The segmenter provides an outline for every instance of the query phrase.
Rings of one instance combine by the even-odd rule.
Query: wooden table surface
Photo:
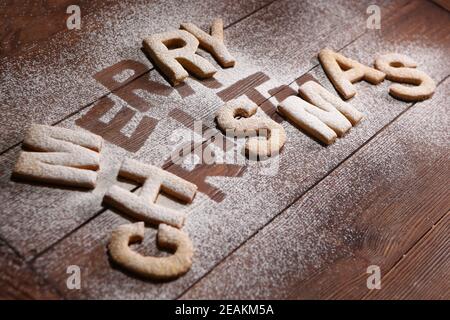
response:
[[[195,1],[61,1],[1,1],[0,8],[0,153],[0,299],[31,298],[77,299],[94,298],[196,299],[200,298],[345,299],[450,299],[450,96],[450,13],[432,1],[375,1],[381,9],[381,29],[367,29],[367,9],[374,1],[209,0]],[[189,233],[195,248],[194,262],[189,273],[171,282],[152,282],[123,271],[109,260],[106,247],[112,229],[133,220],[101,203],[107,187],[116,183],[138,193],[139,187],[124,181],[116,182],[117,171],[124,156],[160,166],[198,185],[200,191],[191,205],[182,205],[161,194],[157,201],[189,213],[184,230]],[[276,103],[295,93],[292,87],[311,78],[336,94],[318,61],[317,53],[326,46],[370,66],[377,54],[396,52],[412,56],[420,68],[435,80],[438,88],[431,99],[418,103],[401,102],[388,95],[389,80],[375,86],[365,82],[356,83],[357,95],[348,102],[365,114],[365,119],[334,144],[325,147],[276,114]],[[218,133],[213,114],[225,101],[245,95],[286,128],[287,142],[280,155],[260,163],[250,162],[182,165],[171,162],[169,155],[190,137],[195,121],[202,121],[205,135],[194,144],[204,150],[211,142],[207,135]],[[91,191],[13,180],[10,173],[19,153],[24,133],[32,122],[86,130],[101,135],[107,142],[102,152],[98,186]],[[172,88],[142,51],[142,40],[146,35],[178,28],[181,22],[190,21],[207,30],[214,16],[224,19],[226,44],[237,60],[235,68],[221,69],[205,51],[200,53],[219,68],[213,79],[202,81],[190,77],[184,85]],[[161,255],[155,244],[156,229],[149,226],[144,242],[132,247],[145,255]],[[66,29],[66,8],[73,3],[81,7],[81,30]],[[67,289],[67,267],[75,264],[81,268],[81,290]],[[380,291],[367,288],[368,266],[379,266],[382,278]]]

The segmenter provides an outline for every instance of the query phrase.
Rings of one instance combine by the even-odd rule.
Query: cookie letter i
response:
[[[149,54],[153,61],[160,69],[172,84],[176,85],[183,82],[189,75],[187,70],[200,78],[211,78],[217,71],[213,65],[206,59],[196,54],[199,44],[199,40],[192,34],[184,30],[176,30],[163,33],[155,34],[148,37],[143,40],[143,45],[145,50]]]
[[[327,48],[321,50],[319,54],[319,59],[324,70],[336,89],[345,100],[352,98],[356,93],[353,83],[363,80],[367,81],[373,84],[377,84],[383,81],[385,77],[384,73],[380,71],[362,64],[354,60],[348,58]]]
[[[363,117],[363,114],[350,105],[331,93],[314,81],[309,81],[300,86],[299,93],[305,100],[297,96],[290,96],[280,103],[278,107],[278,112],[309,134],[327,145],[332,143],[336,140],[337,136],[341,136],[360,121]]]
[[[182,212],[156,204],[154,204],[160,191],[161,190],[179,200],[190,203],[193,199],[197,190],[197,186],[175,175],[157,167],[139,162],[135,160],[127,158],[123,162],[119,172],[119,176],[143,184],[139,195],[135,194],[116,185],[109,188],[104,198],[105,202],[122,211],[129,216],[148,223],[155,224],[164,223],[179,228],[184,225],[185,216]]]
[[[32,124],[27,133],[24,139],[23,145],[33,152],[21,151],[19,157],[13,170],[13,176],[35,181],[40,181],[53,184],[80,187],[91,188],[95,188],[98,173],[94,171],[99,168],[99,151],[101,150],[103,139],[95,134],[51,126]]]

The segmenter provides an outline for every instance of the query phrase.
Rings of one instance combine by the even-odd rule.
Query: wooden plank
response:
[[[76,5],[80,7],[82,22],[86,15],[95,12],[100,8],[111,4],[113,1],[70,0],[48,1],[44,0],[31,2],[26,0],[16,1],[8,0],[0,2],[0,59],[6,56],[14,56],[20,54],[24,51],[32,51],[44,46],[48,42],[51,37],[60,32],[70,32],[66,25],[66,21],[70,15],[65,12],[70,5]]]
[[[450,11],[450,1],[448,0],[431,0],[433,1],[444,9],[448,11]]]
[[[367,299],[409,299],[446,300],[450,299],[450,239],[448,235],[450,234],[450,213],[447,213],[438,224],[434,226],[406,255],[401,261],[382,278],[381,289],[372,291],[363,298]]]
[[[241,178],[208,178],[209,182],[226,192],[226,198],[218,204],[204,194],[199,194],[193,204],[185,209],[189,215],[185,229],[190,235],[196,247],[196,258],[193,268],[186,276],[169,283],[151,283],[132,278],[118,270],[112,270],[106,256],[105,247],[111,229],[116,225],[127,220],[109,211],[102,214],[65,239],[36,260],[35,265],[50,279],[60,284],[62,265],[78,262],[89,274],[89,286],[76,293],[66,291],[67,297],[110,297],[171,298],[176,297],[194,283],[244,241],[272,219],[278,213],[326,175],[331,170],[348,157],[368,139],[410,106],[387,95],[388,82],[378,87],[362,83],[358,85],[358,96],[351,102],[367,115],[367,119],[334,145],[326,148],[317,143],[286,123],[283,123],[290,139],[281,154],[278,173],[268,170],[272,175],[261,174],[262,167],[276,164],[277,158],[264,163],[250,164]],[[402,19],[412,19],[422,26],[429,24],[428,20],[435,21],[429,26],[430,32],[434,32],[449,18],[432,5],[425,3],[416,3],[398,11],[390,23],[400,25]],[[433,63],[435,55],[444,55],[447,49],[445,29],[440,36],[445,38],[435,44],[433,56],[429,56],[425,50],[421,51],[420,61],[425,62],[424,68],[438,80],[449,67]],[[358,52],[357,57],[361,61],[368,64],[374,59],[372,49],[379,49],[380,43],[373,41],[380,34],[368,34],[367,37],[362,37],[345,49],[344,53],[358,51],[354,48],[366,48],[368,52]],[[412,43],[391,42],[394,31],[400,38],[410,31],[406,23],[399,29],[390,28],[390,32],[381,38],[390,40],[384,42],[384,50],[400,50],[408,47]],[[326,84],[326,77],[319,68],[312,72],[321,83]],[[249,19],[265,20],[257,14]],[[213,122],[213,117],[205,117],[208,124]],[[425,27],[422,36],[427,39],[428,35]],[[149,241],[146,246],[154,247],[154,243]],[[80,245],[87,239],[88,244]],[[417,44],[422,41],[416,38]]]
[[[61,238],[64,234],[72,230],[101,210],[101,202],[106,189],[115,179],[121,159],[127,154],[125,150],[107,145],[103,153],[100,175],[100,182],[97,188],[92,192],[86,192],[82,190],[74,190],[69,194],[66,189],[54,188],[50,186],[40,189],[35,186],[10,180],[11,170],[21,148],[17,146],[3,155],[1,159],[2,168],[0,172],[2,183],[2,191],[0,197],[8,204],[1,222],[3,231],[10,234],[9,238],[16,238],[21,243],[12,243],[27,257],[32,256],[41,251],[47,246]],[[186,11],[200,10],[196,5],[191,8],[184,8],[185,12],[176,10],[177,15],[166,19],[165,23],[155,20],[149,25],[145,17],[153,17],[158,14],[154,11],[158,8],[156,4],[144,10],[138,11],[140,16],[135,18],[139,23],[133,31],[140,34],[134,36],[137,42],[145,32],[155,32],[154,28],[159,27],[158,32],[169,27],[171,22],[177,25],[184,18]],[[146,152],[153,152],[155,158],[162,162],[170,151],[173,144],[166,142],[166,137],[170,135],[171,131],[176,129],[173,124],[166,127],[167,131],[155,134],[146,142],[150,145],[160,140],[166,143],[166,148],[153,147]],[[235,5],[221,13],[222,18],[231,23],[240,19],[258,8],[258,6],[263,6],[265,2],[247,2],[247,4],[237,9]],[[28,234],[34,238],[45,225],[48,229],[42,241],[30,241],[22,238],[19,225],[24,226],[28,223],[27,230],[35,230]],[[74,93],[79,90],[82,97],[83,88],[95,81],[90,74],[80,75],[78,79],[85,80],[81,86],[73,87]],[[209,6],[205,2],[204,15],[214,17],[221,6]],[[83,36],[88,37],[90,31],[98,29],[102,26],[90,25],[88,21],[83,29]],[[148,63],[146,57],[142,55],[136,60],[145,67],[138,70],[142,73],[146,72]],[[59,99],[65,98],[63,92],[61,97],[56,95],[55,91],[61,84],[57,86],[51,89],[43,87],[38,90],[49,90],[47,94],[55,96]],[[73,117],[62,124],[68,127],[75,128],[75,121],[77,117]],[[129,41],[134,35],[130,33],[120,34],[122,42]],[[122,59],[133,59],[134,55],[129,54],[128,46],[126,52],[122,52]],[[101,49],[108,51],[112,47],[120,44],[107,42],[103,44],[110,47]],[[43,91],[32,93],[25,94],[39,97],[46,96]],[[116,106],[128,107],[124,102],[114,98]],[[29,215],[36,217],[39,222],[35,221],[29,224]],[[167,107],[171,102],[165,97],[158,96],[160,100],[165,100]],[[23,105],[27,110],[24,115],[32,112],[30,106]],[[2,127],[2,136],[8,135],[6,127]],[[196,21],[210,23],[205,17]],[[112,7],[110,15],[117,11],[117,7]],[[86,38],[81,37],[78,41],[86,43]],[[64,43],[63,39],[58,39],[58,46]],[[137,78],[137,74],[129,79],[131,81]],[[132,50],[140,51],[140,45]],[[94,63],[88,59],[82,63]],[[19,57],[18,59],[27,59],[31,57]],[[16,126],[14,134],[19,133]],[[97,43],[87,42],[92,45],[98,45]],[[76,105],[78,96],[73,100]],[[54,52],[46,52],[50,56]],[[87,82],[85,76],[91,79]],[[160,76],[158,81],[164,81]],[[95,99],[95,95],[88,97]],[[4,140],[12,141],[8,137]],[[133,14],[132,10],[126,13]],[[156,72],[151,76],[155,78]],[[60,70],[54,71],[60,74]],[[161,151],[155,153],[155,149]],[[102,93],[106,92],[103,87]],[[46,50],[54,50],[50,48]]]
[[[0,264],[2,267],[2,271],[0,274],[0,300],[19,299],[58,299],[59,297],[55,290],[45,282],[20,258],[17,255],[4,241],[0,239]]]
[[[0,103],[2,110],[0,117],[2,125],[0,140],[0,150],[2,151],[21,141],[23,134],[30,122],[53,124],[67,117],[92,103],[111,91],[93,78],[97,72],[117,63],[129,60],[139,61],[144,67],[137,76],[150,69],[152,65],[141,50],[142,39],[150,34],[177,28],[182,21],[188,19],[203,27],[208,26],[214,17],[222,15],[225,25],[240,20],[272,0],[240,2],[236,0],[224,1],[183,2],[175,1],[154,1],[150,4],[146,1],[118,1],[97,9],[94,14],[83,16],[81,30],[56,34],[52,39],[35,50],[26,51],[19,55],[4,57],[0,66]]]
[[[320,7],[314,2],[305,2],[297,3],[296,11],[309,10],[312,16],[325,12],[331,15],[327,20],[327,26],[322,29],[314,29],[315,21],[306,16],[290,17],[293,8],[291,2],[284,1],[270,6],[253,16],[226,30],[226,38],[230,42],[237,42],[244,27],[249,30],[244,33],[252,34],[251,29],[259,28],[252,39],[247,39],[246,46],[236,44],[235,54],[240,62],[234,69],[219,70],[216,79],[220,86],[213,82],[189,79],[181,94],[173,89],[147,93],[152,104],[146,112],[138,112],[135,108],[131,109],[124,99],[131,101],[135,94],[123,95],[129,85],[122,86],[122,99],[110,94],[83,112],[81,118],[78,114],[64,121],[61,125],[72,128],[78,124],[90,130],[100,129],[99,133],[112,143],[106,146],[102,160],[99,185],[93,192],[69,190],[25,184],[10,180],[10,171],[20,149],[16,147],[2,156],[3,170],[1,181],[4,187],[0,196],[5,203],[4,213],[0,222],[0,233],[28,259],[41,252],[86,221],[102,211],[101,202],[106,189],[115,179],[120,162],[124,156],[130,156],[159,166],[167,164],[167,156],[180,145],[174,138],[190,138],[191,130],[184,128],[192,119],[201,120],[206,127],[215,128],[214,117],[215,110],[223,103],[224,92],[243,77],[247,79],[247,90],[236,89],[228,98],[245,94],[260,103],[269,96],[278,93],[272,88],[279,88],[283,83],[274,76],[269,78],[268,74],[277,76],[279,67],[270,61],[280,58],[267,56],[266,68],[259,72],[246,57],[255,53],[261,45],[261,38],[273,37],[273,29],[269,28],[273,19],[283,14],[290,18],[293,24],[283,41],[290,42],[299,35],[293,31],[301,27],[310,30],[317,30],[320,41],[303,46],[303,51],[287,52],[296,55],[295,59],[289,56],[290,61],[299,60],[302,64],[300,70],[291,69],[289,75],[283,74],[283,78],[294,80],[318,61],[312,58],[326,42],[338,44],[342,41],[348,41],[361,33],[361,25],[352,24],[345,27],[348,31],[340,41],[333,35],[325,36],[338,22],[349,23],[332,13],[328,6]],[[227,177],[221,178],[223,174],[237,176],[242,175],[242,170],[232,165],[224,167],[213,165],[192,173],[187,170],[176,166],[170,169],[188,179],[192,177],[199,186],[209,187],[209,190],[201,190],[216,207],[223,198]],[[139,150],[132,153],[115,145],[124,140],[124,135],[131,136],[138,125],[146,116],[159,121],[154,130]],[[127,108],[136,113],[126,126],[102,126],[97,120],[104,122],[115,118],[115,114],[122,108]],[[294,128],[289,128],[293,134],[292,139],[301,139],[297,145],[291,145],[291,158],[297,146],[311,144],[309,148],[317,151],[324,150]],[[156,71],[146,75],[151,83],[159,88],[166,87],[164,80]],[[355,14],[345,1],[336,3],[336,7],[346,15]],[[113,105],[100,120],[97,116],[105,111],[97,108],[108,107],[108,100],[114,101]],[[360,15],[365,13],[362,7],[355,20],[365,23]],[[392,113],[404,107],[403,103],[396,102],[399,109],[391,108]],[[262,81],[266,80],[256,90],[252,87]],[[258,26],[259,21],[266,21],[267,26]],[[196,91],[186,96],[186,88]],[[275,107],[266,103],[268,110]],[[266,177],[266,182],[271,183],[270,177]],[[266,75],[254,77],[254,73]],[[131,82],[129,86],[133,87],[135,82]],[[325,168],[320,174],[327,173]],[[254,170],[259,170],[260,164]],[[25,237],[23,230],[27,230]]]
[[[225,260],[187,292],[182,298],[232,298],[319,299],[330,298],[359,299],[369,292],[366,283],[368,277],[367,268],[376,264],[392,283],[385,285],[406,293],[411,286],[417,287],[416,297],[425,294],[427,279],[420,278],[406,286],[401,286],[388,272],[395,264],[450,208],[450,190],[448,186],[450,175],[449,118],[448,114],[450,78],[439,86],[435,98],[415,105],[350,158]],[[436,263],[447,254],[443,244],[431,251],[430,255],[436,254]],[[389,297],[389,292],[383,287],[375,297]],[[444,265],[435,271],[448,272]],[[436,296],[444,294],[444,290],[435,290]],[[432,271],[422,265],[418,270]]]

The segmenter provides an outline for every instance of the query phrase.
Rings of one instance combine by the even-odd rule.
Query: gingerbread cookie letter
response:
[[[264,158],[268,156],[276,155],[284,144],[286,140],[286,134],[284,128],[279,124],[267,117],[259,116],[255,115],[258,107],[254,102],[246,101],[230,100],[222,107],[217,112],[216,117],[219,127],[228,134],[231,132],[234,136],[252,136],[265,134],[267,138],[261,139],[254,137],[249,139],[245,145],[246,152],[251,159]],[[241,117],[239,120],[235,117]]]
[[[188,73],[185,69],[192,73],[199,78],[211,78],[217,71],[213,65],[204,58],[195,53],[199,45],[199,40],[194,36],[188,32],[183,30],[177,30],[153,35],[144,39],[143,44],[144,48],[156,64],[167,77],[174,86],[182,82],[188,77]]]
[[[195,25],[191,23],[185,23],[181,24],[181,28],[186,30],[195,36],[199,40],[201,48],[211,53],[214,57],[219,63],[223,67],[231,67],[235,65],[235,60],[228,51],[224,44],[223,33],[223,23],[222,19],[215,19],[211,27],[211,35],[207,34],[207,33],[200,29]]]
[[[337,90],[345,100],[352,98],[357,93],[352,83],[353,83],[363,80],[367,81],[373,84],[377,84],[383,81],[385,77],[385,74],[375,69],[364,65],[358,62],[326,48],[321,50],[319,54],[319,59],[327,75]]]
[[[128,191],[116,185],[110,187],[105,196],[105,202],[121,210],[127,214],[139,220],[154,224],[163,223],[179,228],[184,224],[185,215],[179,211],[156,204],[155,203],[160,190],[184,202],[191,202],[195,195],[197,186],[175,175],[157,167],[149,165],[130,159],[125,159],[119,171],[119,176],[132,180],[139,183],[143,184],[140,195]]]
[[[425,73],[419,70],[415,69],[417,65],[416,62],[407,56],[400,54],[391,53],[378,57],[375,62],[375,67],[385,73],[388,80],[403,83],[413,84],[417,86],[411,87],[399,84],[390,85],[389,92],[395,98],[406,101],[420,101],[430,98],[434,93],[436,86],[434,81]]]
[[[55,184],[80,187],[94,188],[97,180],[97,174],[94,170],[99,168],[99,152],[102,146],[102,138],[94,134],[57,127],[33,124],[29,129],[24,139],[23,146],[35,152],[21,151],[18,159],[12,173],[16,177]]]
[[[159,225],[157,238],[159,247],[175,250],[173,255],[166,257],[159,257],[143,256],[129,248],[129,243],[140,241],[144,238],[144,222],[138,222],[138,223],[122,225],[113,231],[108,247],[111,258],[118,264],[124,268],[141,276],[159,280],[169,280],[180,276],[186,273],[190,268],[192,264],[193,248],[191,241],[186,233],[177,229],[164,224]]]
[[[331,144],[336,140],[337,136],[341,136],[362,119],[363,115],[353,107],[328,91],[317,83],[313,81],[309,81],[300,86],[299,91],[302,96],[308,101],[302,99],[297,96],[290,96],[280,103],[278,107],[278,111],[309,134],[326,144]]]

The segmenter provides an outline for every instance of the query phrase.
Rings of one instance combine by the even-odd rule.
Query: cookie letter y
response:
[[[223,67],[231,67],[235,65],[235,60],[228,51],[224,44],[223,31],[223,23],[222,19],[215,19],[211,27],[211,35],[207,34],[207,33],[200,29],[195,25],[191,23],[185,23],[181,24],[181,28],[186,30],[195,36],[199,40],[201,48],[211,53],[214,57],[219,63]]]
[[[163,33],[155,34],[148,37],[143,40],[143,44],[144,48],[156,64],[174,86],[184,81],[189,75],[185,68],[199,78],[211,78],[217,71],[213,65],[206,59],[196,54],[199,44],[199,40],[190,33],[184,30],[176,30]]]

